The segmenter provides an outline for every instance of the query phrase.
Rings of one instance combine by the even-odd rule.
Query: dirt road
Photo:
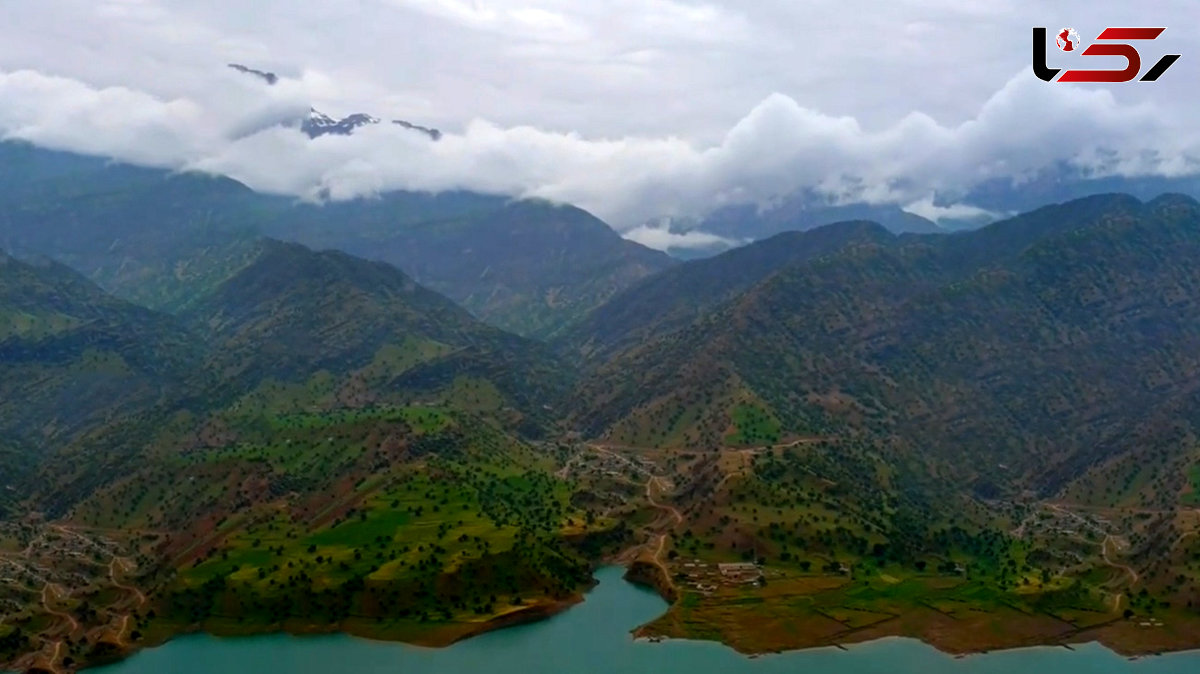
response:
[[[68,621],[70,625],[70,633],[73,633],[79,629],[79,625],[76,619],[68,613],[56,610],[51,608],[49,595],[54,587],[48,583],[43,587],[42,594],[42,604],[47,613],[56,617],[62,618]],[[59,593],[53,592],[57,595]]]
[[[653,494],[653,488],[656,484],[659,489],[663,489],[662,479],[658,476],[652,476],[647,480],[645,494],[648,501],[653,507],[664,511],[671,515],[675,525],[682,524],[684,518],[679,510],[674,506],[657,501]]]
[[[1130,566],[1112,561],[1109,556],[1108,548],[1110,541],[1117,550],[1117,544],[1112,535],[1107,535],[1102,544],[1102,557],[1106,564],[1112,567],[1123,570],[1129,574],[1131,579],[1130,586],[1135,585],[1139,579],[1138,573]]]
[[[653,563],[660,569],[667,584],[673,588],[673,582],[668,568],[662,560],[662,556],[665,549],[666,541],[671,529],[683,522],[683,517],[680,511],[674,506],[657,501],[654,496],[654,487],[662,488],[661,477],[652,476],[646,481],[645,494],[648,501],[651,505],[669,515],[674,524],[669,524],[667,530],[660,532],[657,537],[657,543],[652,559]]]
[[[120,589],[131,593],[137,598],[139,607],[143,606],[147,600],[146,596],[139,588],[129,585],[122,584],[116,577],[116,567],[119,563],[128,571],[125,560],[114,556],[110,562],[109,569],[110,580],[114,586]],[[132,561],[128,563],[132,566]]]

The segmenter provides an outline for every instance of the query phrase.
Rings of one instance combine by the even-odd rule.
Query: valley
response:
[[[283,204],[221,179],[109,165],[6,146],[30,170],[13,182],[1,235],[19,254],[0,254],[0,645],[0,664],[30,671],[72,672],[195,632],[227,636],[340,632],[433,647],[556,614],[583,600],[598,566],[613,563],[668,602],[666,613],[637,628],[640,636],[718,641],[748,655],[912,636],[951,654],[1097,641],[1128,656],[1194,648],[1200,628],[1200,378],[1200,273],[1200,204],[1185,196],[1100,195],[1046,207],[966,233],[899,234],[862,220],[790,231],[708,258],[679,262],[637,247],[579,208],[469,194],[393,194],[371,203]],[[89,238],[62,240],[82,217],[96,225]]]
[[[1200,522],[1194,509],[1128,512],[1053,501],[993,502],[974,515],[978,522],[1011,524],[1004,530],[950,527],[936,531],[926,553],[906,561],[876,542],[870,515],[824,499],[839,486],[820,471],[806,468],[799,488],[779,479],[788,454],[828,447],[827,437],[793,438],[772,447],[730,448],[704,455],[685,449],[639,449],[603,443],[542,443],[523,447],[482,431],[475,456],[414,455],[411,446],[379,472],[381,456],[369,451],[334,469],[320,453],[306,450],[307,466],[265,446],[205,451],[171,469],[191,482],[205,464],[253,459],[297,480],[313,469],[344,476],[319,499],[237,493],[245,502],[228,519],[203,518],[189,530],[167,522],[168,512],[194,502],[211,509],[195,492],[149,494],[133,503],[138,476],[80,505],[63,523],[7,527],[1,563],[26,587],[8,602],[10,617],[28,643],[18,665],[61,671],[76,663],[100,661],[196,629],[227,636],[284,630],[295,633],[337,631],[425,645],[446,645],[475,633],[553,614],[580,599],[591,564],[601,561],[623,563],[630,579],[650,585],[671,604],[667,613],[637,630],[639,636],[718,640],[748,654],[855,643],[893,635],[917,637],[949,653],[971,653],[1038,644],[1100,642],[1124,654],[1138,655],[1192,647],[1197,614],[1146,590],[1144,561],[1130,545],[1154,532],[1157,518],[1171,516],[1193,533]],[[317,428],[338,441],[325,457],[346,455],[342,441],[370,443],[379,423],[405,423],[420,437],[444,429],[457,415],[434,407],[287,418],[278,426],[277,447],[287,447]],[[59,560],[65,556],[82,560],[69,571]],[[1172,544],[1187,549],[1185,533]]]

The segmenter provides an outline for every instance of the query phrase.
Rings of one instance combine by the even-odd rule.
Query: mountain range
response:
[[[256,193],[232,180],[191,173],[177,174],[50,152],[17,143],[0,143],[0,164],[8,172],[0,193],[0,246],[18,254],[44,254],[72,266],[116,295],[153,308],[177,312],[244,263],[255,237],[264,236],[295,241],[317,248],[335,248],[401,266],[422,283],[443,293],[494,325],[528,335],[548,335],[566,326],[612,294],[644,276],[674,264],[669,256],[626,240],[592,215],[573,207],[466,192],[427,193],[393,192],[374,198],[315,204]]]
[[[480,412],[522,433],[537,437],[552,427],[543,403],[563,397],[571,369],[558,362],[546,347],[485,325],[448,299],[422,287],[394,267],[335,252],[314,252],[299,245],[266,239],[255,241],[246,263],[177,317],[138,307],[108,295],[75,272],[53,262],[25,263],[6,256],[0,259],[3,326],[0,348],[5,396],[0,412],[6,435],[26,447],[56,442],[60,451],[35,455],[43,470],[54,476],[55,489],[40,496],[54,512],[144,460],[139,443],[152,443],[156,426],[183,412],[202,419],[226,408],[245,411],[266,397],[279,409],[302,411],[372,406],[418,399]],[[77,450],[94,456],[91,461],[78,461]],[[297,387],[281,394],[276,387]]]
[[[623,292],[591,316],[596,321],[567,339],[569,346],[602,356],[575,395],[577,418],[586,433],[625,443],[703,447],[723,444],[739,434],[738,411],[753,408],[783,434],[826,433],[839,428],[878,435],[954,465],[984,494],[1032,488],[1048,496],[1096,467],[1140,451],[1147,417],[1170,408],[1177,419],[1195,419],[1196,344],[1200,319],[1194,299],[1200,279],[1191,269],[1200,244],[1200,206],[1189,197],[1166,195],[1145,203],[1124,195],[1105,195],[1045,208],[965,234],[896,237],[877,225],[850,223],[769,239],[711,259],[684,264]],[[687,277],[724,280],[725,295]],[[1171,461],[1192,455],[1187,442],[1170,447]],[[1160,467],[1182,488],[1170,462]]]
[[[1140,611],[1192,625],[1200,584],[1189,539],[1200,480],[1200,202],[1182,194],[1099,194],[1030,210],[973,230],[948,232],[905,214],[826,205],[723,211],[703,226],[751,233],[751,243],[684,262],[622,238],[598,218],[574,206],[467,192],[381,194],[377,198],[315,204],[263,195],[227,178],[152,170],[3,142],[0,149],[0,348],[0,549],[17,582],[0,592],[0,608],[16,627],[0,632],[0,662],[28,665],[46,653],[90,662],[130,647],[132,630],[164,638],[183,630],[237,624],[248,632],[335,625],[364,634],[446,644],[513,612],[552,613],[587,586],[589,564],[624,553],[634,574],[674,601],[666,633],[736,640],[725,620],[750,604],[765,612],[809,611],[804,620],[903,626],[931,609],[961,618],[1050,616],[1080,635]],[[766,594],[758,584],[706,590],[689,569],[735,560],[768,569]],[[138,569],[135,585],[117,580],[126,567]],[[1117,626],[1096,638],[1127,639]]]
[[[50,349],[68,373],[89,345],[103,345],[134,366],[157,354],[165,363],[117,384],[132,400],[98,389],[68,393],[96,403],[70,415],[79,424],[170,396],[161,388],[202,350],[177,347],[191,329],[222,345],[210,369],[250,376],[247,385],[283,373],[299,376],[367,367],[387,334],[418,332],[423,343],[455,344],[455,355],[421,372],[422,381],[452,383],[456,372],[487,372],[519,417],[542,417],[542,405],[564,412],[573,431],[633,444],[719,445],[736,435],[739,410],[755,409],[786,435],[862,425],[899,442],[918,442],[951,462],[961,460],[949,448],[966,446],[978,457],[983,436],[998,448],[989,468],[971,473],[981,490],[1034,488],[1049,493],[1102,462],[1129,450],[1115,438],[1136,437],[1134,421],[1119,412],[1178,406],[1187,394],[1188,303],[1146,304],[1142,296],[1186,297],[1193,281],[1185,275],[1195,209],[1188,197],[1164,196],[1144,203],[1124,195],[1098,196],[1037,210],[966,233],[899,234],[864,219],[778,234],[712,257],[681,263],[616,236],[605,224],[575,207],[465,193],[384,195],[377,199],[310,205],[259,195],[225,179],[112,165],[9,143],[2,145],[13,180],[6,181],[0,242],[23,255],[53,255],[34,266],[5,257],[9,270],[23,269],[21,291],[6,294],[9,340],[64,340]],[[59,272],[74,280],[52,295],[65,304],[34,306],[33,280]],[[549,347],[501,347],[503,331],[483,339],[478,319],[549,342]],[[47,412],[35,406],[12,409],[15,436],[22,444],[38,440],[24,425]],[[405,289],[422,288],[405,303],[425,297],[420,323],[410,324],[390,298],[405,298]],[[254,305],[260,292],[277,292],[288,277],[296,284],[276,304]],[[1136,298],[1091,306],[1091,295],[1109,297],[1119,290]],[[1141,284],[1139,270],[1152,266],[1170,277]],[[480,363],[475,347],[501,358],[513,367]],[[1127,349],[1119,370],[1102,369],[1116,348]],[[1055,391],[1044,391],[1034,372],[1054,373]],[[1075,259],[1106,260],[1103,268],[1066,266]],[[132,383],[149,372],[174,374],[152,383]],[[263,242],[262,236],[285,237],[323,253],[292,244]],[[12,361],[35,356],[12,342]],[[112,297],[63,265],[72,266],[117,296]],[[1035,427],[1067,410],[1080,416]],[[60,420],[47,427],[70,434],[72,427]],[[338,275],[354,272],[343,293]],[[49,387],[48,400],[68,394]],[[1138,380],[1158,382],[1141,392]],[[434,292],[469,309],[474,318]]]
[[[862,426],[899,442],[918,443],[953,464],[956,446],[980,455],[979,439],[987,436],[996,456],[969,476],[984,490],[1033,488],[1049,494],[1103,461],[1122,456],[1139,420],[1121,413],[1178,407],[1189,393],[1190,303],[1149,297],[1185,298],[1193,286],[1185,266],[1197,213],[1187,197],[1166,195],[1146,202],[1122,195],[1097,196],[1039,209],[970,232],[898,234],[877,222],[857,220],[778,234],[712,257],[681,263],[616,236],[605,224],[575,207],[467,193],[390,193],[375,199],[312,205],[259,195],[230,180],[116,165],[6,142],[0,243],[20,255],[51,255],[34,266],[6,256],[9,271],[21,269],[21,291],[6,294],[10,361],[36,358],[27,341],[39,339],[65,374],[102,346],[131,368],[129,381],[115,384],[130,400],[101,388],[43,392],[49,401],[65,395],[91,401],[70,416],[81,425],[168,397],[179,368],[202,357],[197,347],[178,347],[190,329],[224,345],[208,364],[216,371],[252,375],[248,384],[282,373],[308,377],[328,366],[339,372],[367,366],[387,334],[417,332],[424,344],[454,344],[455,355],[420,375],[430,382],[452,383],[456,372],[487,372],[519,417],[538,418],[543,405],[567,414],[559,420],[584,435],[633,444],[711,446],[738,435],[738,411],[757,410],[785,435]],[[481,336],[479,319],[522,335],[548,340],[548,347],[502,345],[504,332],[464,340],[463,324]],[[11,409],[12,431],[20,444],[38,441],[31,424],[48,411],[35,406]],[[298,285],[256,311],[273,320],[291,316],[284,332],[247,314],[259,292],[276,291],[288,277]],[[63,304],[36,304],[35,280],[60,272],[74,280],[50,295]],[[403,302],[426,298],[419,324],[398,323],[405,289],[422,288]],[[514,366],[492,366],[479,360],[485,351]],[[292,244],[263,242],[262,236],[291,239],[323,254]],[[74,432],[61,419],[39,432]],[[1143,278],[1141,270],[1153,267],[1167,279]],[[354,271],[343,292],[337,275]],[[14,390],[8,399],[38,396]],[[1074,261],[1105,260],[1102,268]]]
[[[837,204],[812,192],[803,190],[765,206],[751,203],[729,205],[718,209],[703,218],[671,218],[654,224],[676,234],[698,232],[719,237],[707,246],[669,250],[673,255],[686,259],[707,257],[755,241],[759,241],[784,232],[805,231],[832,223],[852,221],[872,221],[895,233],[942,233],[946,231],[932,221],[894,206],[859,203]]]

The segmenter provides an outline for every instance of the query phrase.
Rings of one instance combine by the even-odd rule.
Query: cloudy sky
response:
[[[389,189],[468,188],[569,201],[591,210],[626,232],[659,215],[699,215],[724,203],[763,201],[806,187],[842,199],[920,206],[937,194],[954,194],[990,177],[1024,175],[1060,160],[1125,174],[1177,174],[1198,171],[1200,42],[1194,0],[1102,1],[988,0],[803,1],[799,0],[132,0],[8,0],[0,24],[0,135],[142,163],[225,173],[262,190],[302,195],[324,191],[339,198]],[[1106,26],[1167,26],[1162,38],[1142,46],[1145,69],[1164,52],[1184,55],[1158,82],[1099,85],[1044,84],[1030,73],[1030,38],[1033,25],[1076,28],[1086,43]],[[378,125],[351,136],[310,139],[277,123],[303,116],[311,105],[335,116],[359,111],[441,128],[448,135],[436,143],[392,125]],[[1121,60],[1065,54],[1050,46],[1051,66],[1115,67]],[[231,61],[275,72],[283,79],[274,87],[224,67]]]

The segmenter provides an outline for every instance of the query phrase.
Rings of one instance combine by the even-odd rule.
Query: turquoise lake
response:
[[[889,639],[852,647],[846,651],[831,648],[749,658],[717,643],[684,641],[645,642],[632,640],[629,630],[660,615],[666,605],[657,595],[623,581],[621,568],[604,568],[597,572],[598,585],[587,597],[587,601],[549,620],[485,634],[440,650],[364,640],[344,635],[295,637],[284,635],[229,639],[200,635],[182,637],[158,648],[147,650],[122,663],[89,671],[105,674],[321,674],[348,672],[372,674],[447,674],[483,672],[499,674],[774,674],[807,672],[829,674],[1103,674],[1116,673],[1179,674],[1200,672],[1200,651],[1129,660],[1096,645],[1079,646],[1075,651],[1059,648],[1039,648],[1000,652],[955,659],[912,639]]]

